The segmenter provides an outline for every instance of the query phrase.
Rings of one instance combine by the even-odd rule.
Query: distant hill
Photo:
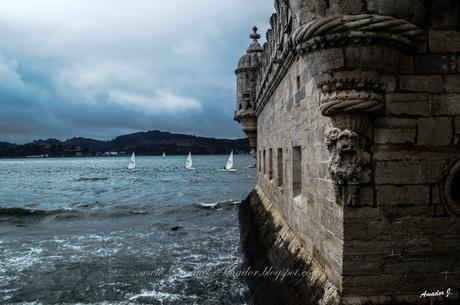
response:
[[[134,151],[138,155],[161,155],[163,152],[169,155],[184,155],[191,151],[194,154],[228,154],[232,149],[236,153],[247,153],[250,151],[248,139],[240,139],[234,140],[199,137],[191,135],[177,134],[155,130],[156,131],[141,132],[119,136],[112,140],[108,141],[103,141],[92,139],[79,137],[61,141],[56,139],[38,140],[22,145],[0,142],[0,157],[8,157],[47,156],[51,157],[70,156],[92,156],[101,155],[109,153],[114,154],[129,154]]]
[[[0,140],[0,149],[5,149],[12,148],[16,146],[16,144],[9,143],[5,142],[1,142]]]

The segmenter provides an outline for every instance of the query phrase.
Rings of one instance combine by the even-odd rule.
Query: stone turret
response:
[[[243,130],[248,136],[251,148],[251,154],[256,158],[257,138],[257,118],[255,114],[256,106],[256,74],[261,62],[261,58],[263,53],[263,49],[259,43],[260,36],[257,32],[257,27],[253,27],[253,32],[250,36],[252,41],[245,54],[240,59],[235,73],[237,77],[237,109],[235,113],[235,120],[241,124]]]

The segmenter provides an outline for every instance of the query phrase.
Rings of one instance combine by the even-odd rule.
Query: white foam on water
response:
[[[140,294],[135,295],[129,298],[130,301],[135,301],[141,298],[153,298],[163,303],[163,301],[167,300],[170,301],[180,300],[181,296],[177,294],[166,293],[158,291],[152,291],[142,290]]]
[[[5,301],[7,300],[12,296],[7,294],[13,292],[20,290],[19,289],[19,288],[16,288],[12,289],[0,289],[0,301]]]
[[[128,302],[113,302],[103,301],[105,302],[89,303],[76,303],[73,305],[133,305],[136,303]]]
[[[41,261],[40,256],[43,251],[43,249],[39,248],[30,248],[30,250],[26,253],[15,253],[18,254],[12,257],[8,258],[4,261],[4,264],[6,268],[13,268],[21,272]]]
[[[201,203],[200,206],[210,208],[215,208],[219,203],[217,202],[215,203]]]

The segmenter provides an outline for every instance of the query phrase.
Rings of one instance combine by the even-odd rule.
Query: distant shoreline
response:
[[[228,154],[232,150],[237,154],[250,152],[249,143],[247,139],[222,139],[199,137],[191,135],[177,134],[155,130],[156,131],[141,132],[119,136],[109,141],[104,141],[86,138],[74,138],[63,141],[56,139],[37,140],[30,143],[19,145],[4,142],[0,142],[0,158],[37,158],[60,157],[89,157],[110,156],[114,157],[119,155],[125,156],[134,152],[140,156],[155,156],[164,154],[169,155],[185,155],[190,152],[195,155],[211,155]]]
[[[122,154],[124,155],[110,156],[99,156],[95,155],[89,156],[60,156],[38,157],[25,157],[21,156],[13,157],[4,157],[0,156],[0,160],[22,159],[31,160],[55,159],[77,158],[77,159],[100,158],[105,158],[109,159],[116,158],[129,158],[130,154]],[[207,156],[229,156],[225,153],[220,153],[218,154],[195,154],[194,157]],[[172,154],[167,156],[164,158],[173,157],[187,157],[187,154]],[[136,153],[136,157],[154,157],[163,158],[162,155],[137,155]],[[238,153],[237,155],[251,155],[248,153]]]

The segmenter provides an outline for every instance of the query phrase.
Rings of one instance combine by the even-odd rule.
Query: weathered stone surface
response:
[[[409,76],[400,76],[400,89],[405,91],[418,92],[428,92],[437,93],[442,92],[443,88],[443,80],[442,76],[438,76],[434,75],[433,76],[415,75]]]
[[[399,186],[389,185],[381,185],[376,188],[377,200],[378,206],[406,205],[428,205],[430,202],[430,187],[423,185],[403,185]]]
[[[409,74],[414,73],[414,57],[410,55],[405,55],[401,57],[399,65],[399,72],[402,74]]]
[[[430,103],[430,95],[425,93],[396,93],[394,94],[388,94],[386,97],[386,110],[387,114],[394,115],[407,115],[426,116],[430,115],[431,104]]]
[[[454,55],[429,54],[423,54],[425,55],[420,55],[415,57],[414,69],[415,73],[422,74],[455,74],[457,70],[457,57]]]
[[[453,53],[460,52],[460,32],[454,31],[429,31],[429,47],[432,52],[437,53],[445,53],[449,52]]]
[[[333,305],[339,304],[338,292],[331,288],[331,284],[317,263],[312,263],[313,253],[310,253],[303,248],[303,244],[276,211],[272,209],[266,197],[262,198],[254,190],[246,200],[240,204],[239,211],[242,250],[245,255],[243,270],[252,271],[245,273],[244,279],[251,289],[246,296],[246,301],[252,304],[277,305],[282,304],[321,304],[325,303]],[[276,277],[276,273],[285,275],[283,281]],[[253,273],[258,271],[260,275]],[[270,273],[266,272],[271,269]]]
[[[460,115],[460,94],[444,94],[442,95],[436,95],[431,98],[431,106],[433,115]]]
[[[361,12],[362,6],[362,1],[360,0],[353,0],[347,1],[337,0],[334,0],[330,1],[330,8],[328,12],[328,14],[334,15],[335,14],[356,14],[360,12]]]
[[[445,81],[445,91],[449,92],[450,93],[460,93],[460,76],[458,75],[452,76],[448,75],[450,76],[446,76]]]
[[[448,0],[436,0],[438,1],[433,1],[430,7],[429,27],[434,29],[443,30],[451,30],[457,28],[459,23],[459,5],[458,1]]]
[[[416,121],[413,119],[395,118],[390,119],[380,120],[375,120],[374,139],[375,143],[382,144],[394,143],[395,144],[414,143],[416,134]]]
[[[375,179],[376,184],[423,184],[436,183],[441,179],[446,162],[441,160],[411,160],[407,161],[392,161],[376,162]]]
[[[460,117],[456,117],[455,120],[455,132],[456,134],[460,134]]]
[[[447,117],[438,117],[434,118],[420,118],[417,122],[417,127],[418,133],[417,144],[422,145],[430,146],[441,145],[447,145],[451,144],[453,134],[452,129],[453,128],[452,119]]]
[[[419,0],[408,0],[404,1],[394,0],[367,0],[362,3],[367,4],[367,9],[369,12],[376,13],[383,15],[397,16],[408,20],[414,23],[418,23],[422,19],[425,12],[425,8]]]
[[[373,304],[429,304],[431,299],[421,301],[420,294],[435,281],[435,288],[443,289],[445,283],[460,288],[460,265],[458,258],[460,235],[460,220],[447,205],[445,196],[453,196],[446,186],[446,171],[458,157],[460,141],[460,66],[459,45],[456,32],[442,32],[438,29],[458,29],[460,2],[452,0],[425,1],[421,0],[290,0],[274,2],[277,14],[272,16],[261,63],[256,75],[257,155],[267,157],[259,163],[267,167],[269,150],[274,152],[274,175],[272,181],[262,167],[258,173],[257,190],[263,195],[264,209],[257,209],[253,216],[255,225],[244,232],[257,232],[264,245],[260,261],[281,268],[308,261],[316,264],[324,277],[320,287],[341,292],[339,299],[342,305]],[[272,296],[271,292],[281,288],[282,300],[276,296],[259,299],[259,304],[317,304],[318,299],[302,299],[312,281],[296,283],[290,281],[277,286],[256,284],[260,296]],[[282,186],[278,186],[277,155],[280,148],[283,152]]]

